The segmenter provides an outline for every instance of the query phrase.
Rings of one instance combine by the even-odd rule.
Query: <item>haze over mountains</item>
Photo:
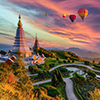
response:
[[[87,50],[74,47],[73,47],[66,49],[62,48],[50,47],[44,47],[45,49],[50,50],[59,50],[70,51],[74,53],[80,57],[81,57],[86,60],[93,61],[94,59],[97,63],[98,62],[100,61],[100,53],[89,51]],[[11,50],[13,46],[11,45],[5,44],[1,44],[0,42],[0,50],[9,51],[10,48]]]

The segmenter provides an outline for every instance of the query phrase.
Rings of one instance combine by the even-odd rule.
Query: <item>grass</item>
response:
[[[34,76],[30,76],[31,79],[34,78],[38,77],[38,75]]]
[[[57,91],[58,89],[60,93],[61,93],[62,97],[66,98],[65,87],[66,85],[63,81],[63,85],[59,87],[57,87]],[[48,85],[52,86],[51,83],[52,82],[47,82],[49,83],[40,84],[39,87],[44,87],[42,86]],[[38,88],[38,86],[33,86],[36,88]]]
[[[57,88],[57,90],[59,90],[63,98],[64,97],[65,99],[66,96],[64,92],[66,86],[65,82],[62,86]]]

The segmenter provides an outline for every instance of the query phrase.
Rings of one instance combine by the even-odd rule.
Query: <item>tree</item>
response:
[[[88,91],[88,92],[90,95],[91,96],[87,99],[92,100],[100,100],[100,89],[94,88],[96,89],[92,92],[93,91]]]
[[[39,68],[35,65],[31,65],[27,68],[29,68],[29,72],[30,70],[31,72],[37,70]]]
[[[90,65],[90,62],[88,61],[84,61],[85,66],[86,65]]]
[[[88,73],[88,75],[92,76],[94,79],[96,77],[96,73],[92,71],[89,70]]]
[[[48,69],[49,67],[48,63],[47,65],[46,63],[45,68]]]
[[[58,68],[58,74],[57,79],[60,81],[58,82],[63,82],[63,77],[61,72]]]
[[[93,60],[93,63],[95,63],[95,60]]]
[[[63,60],[64,63],[66,63],[66,60]]]
[[[61,59],[58,57],[55,59],[58,61]]]
[[[68,60],[68,63],[70,63],[70,60]]]
[[[72,63],[75,63],[75,60],[72,60]]]
[[[56,86],[57,82],[57,78],[56,74],[53,74],[52,79],[52,85],[55,86]]]
[[[16,55],[20,57],[22,54],[22,53],[18,47],[16,54],[18,54]]]

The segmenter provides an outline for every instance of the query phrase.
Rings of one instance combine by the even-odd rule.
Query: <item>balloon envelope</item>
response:
[[[84,19],[88,14],[88,10],[85,8],[80,8],[78,11],[79,16],[82,18],[83,21]]]
[[[62,14],[62,17],[65,18],[66,16],[66,14]]]
[[[46,16],[48,15],[46,14],[45,14]]]
[[[74,22],[75,18],[76,20],[76,15],[70,15],[69,17],[72,22]]]

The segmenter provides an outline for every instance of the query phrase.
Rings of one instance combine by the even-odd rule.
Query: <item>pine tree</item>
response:
[[[61,72],[58,68],[58,73],[59,73],[57,77],[57,79],[60,81],[58,82],[63,82],[63,77]]]
[[[52,81],[52,85],[55,86],[56,86],[57,82],[57,78],[56,74],[53,74]]]

